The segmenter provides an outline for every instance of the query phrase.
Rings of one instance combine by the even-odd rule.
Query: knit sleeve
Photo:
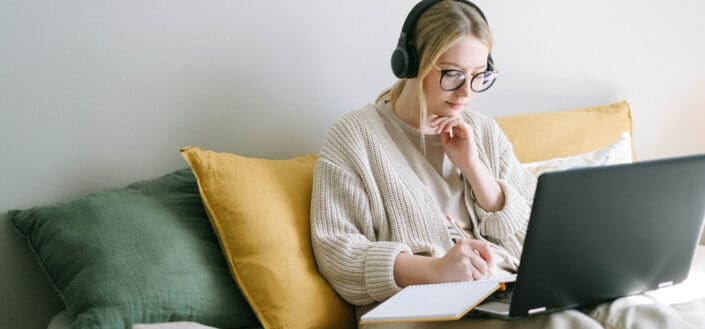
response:
[[[314,174],[311,209],[311,237],[314,254],[320,271],[330,284],[344,299],[353,304],[362,305],[384,300],[401,290],[394,280],[393,270],[396,257],[401,252],[411,253],[410,248],[402,243],[382,241],[375,241],[375,227],[370,209],[368,196],[362,183],[354,171],[322,157],[317,162]]]
[[[510,142],[498,126],[492,120],[491,139],[495,145],[487,150],[496,150],[495,154],[487,154],[490,158],[495,157],[489,161],[496,163],[493,174],[504,193],[505,199],[504,207],[500,210],[495,212],[487,212],[475,203],[475,210],[478,215],[480,224],[480,233],[491,241],[504,247],[510,254],[519,259],[521,254],[524,239],[527,229],[536,182],[536,178],[523,168],[516,157]]]

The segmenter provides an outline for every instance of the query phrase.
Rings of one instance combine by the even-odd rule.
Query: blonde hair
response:
[[[451,48],[457,40],[469,34],[475,36],[491,50],[493,41],[491,32],[488,25],[476,9],[463,2],[454,0],[444,0],[432,5],[424,11],[417,21],[414,29],[413,38],[410,42],[415,46],[419,57],[419,63],[418,74],[416,78],[417,92],[417,98],[419,105],[419,122],[425,122],[427,117],[427,110],[424,92],[423,80],[433,68],[439,57]],[[383,91],[376,99],[376,103],[389,101],[392,107],[394,107],[405,86],[408,79],[399,79],[393,86]]]

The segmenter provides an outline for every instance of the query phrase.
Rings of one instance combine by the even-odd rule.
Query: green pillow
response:
[[[71,203],[8,212],[20,235],[27,239],[31,248],[64,302],[74,329],[89,328],[130,328],[132,323],[148,323],[178,321],[192,321],[221,328],[240,328],[261,326],[231,276],[202,204],[195,178],[188,167],[156,179],[135,183],[125,188],[91,194]]]

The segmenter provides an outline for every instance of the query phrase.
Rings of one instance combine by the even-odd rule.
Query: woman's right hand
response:
[[[471,281],[478,280],[488,273],[492,262],[489,244],[483,241],[474,239],[466,239],[458,241],[443,257],[433,259],[433,276],[432,280],[439,283],[444,282]]]
[[[489,271],[489,267],[492,262],[489,245],[488,243],[474,239],[465,239],[458,242],[442,257],[433,257],[409,254],[404,252],[397,255],[394,265],[394,278],[397,285],[403,287],[411,285],[479,280]]]

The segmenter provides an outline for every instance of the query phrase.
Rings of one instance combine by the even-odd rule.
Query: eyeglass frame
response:
[[[435,69],[437,69],[441,74],[439,81],[439,85],[442,90],[451,92],[452,91],[456,91],[463,87],[465,83],[469,80],[471,90],[477,93],[481,93],[486,91],[491,88],[494,84],[496,80],[499,75],[499,71],[495,70],[496,69],[487,70],[474,74],[469,74],[463,71],[455,69],[443,69],[434,64]],[[466,77],[461,84],[454,88],[449,90],[444,88],[443,89],[442,80],[446,74],[453,71],[458,72],[462,74]],[[489,72],[492,72],[495,76],[490,85],[486,88],[480,91],[475,90],[472,85],[472,81],[478,76]],[[470,77],[468,80],[468,74]]]

